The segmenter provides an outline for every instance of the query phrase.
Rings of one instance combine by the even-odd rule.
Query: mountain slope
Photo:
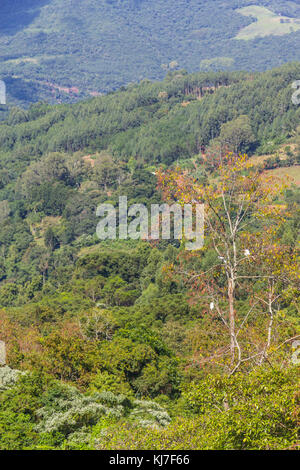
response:
[[[300,64],[290,64],[264,73],[248,74],[240,72],[181,75],[175,72],[162,82],[145,81],[138,85],[131,85],[127,89],[79,103],[57,105],[35,104],[27,111],[15,108],[11,112],[7,121],[0,123],[0,304],[7,301],[5,292],[1,297],[1,287],[14,282],[24,284],[43,271],[40,252],[45,245],[44,238],[49,228],[53,228],[56,238],[47,240],[55,252],[58,246],[68,249],[72,244],[75,253],[96,243],[95,232],[97,223],[95,210],[99,202],[118,201],[118,194],[127,194],[130,203],[157,201],[155,170],[161,166],[167,167],[173,164],[193,169],[198,178],[206,180],[215,169],[218,144],[228,148],[228,142],[235,141],[231,150],[261,155],[256,163],[268,170],[295,166],[295,178],[299,175],[300,107],[293,104],[291,82],[300,72]]]
[[[291,83],[300,73],[300,63],[293,63],[262,73],[229,72],[184,74],[174,71],[161,82],[144,81],[113,93],[74,104],[33,104],[28,110],[12,107],[7,121],[0,122],[0,340],[5,343],[4,361],[8,366],[0,368],[0,449],[12,450],[155,449],[296,449],[299,416],[298,395],[299,375],[291,342],[300,335],[299,308],[299,271],[296,258],[300,237],[299,188],[291,184],[283,194],[279,193],[279,180],[269,178],[270,172],[284,173],[289,169],[300,180],[300,107],[293,104]],[[151,204],[189,199],[200,200],[208,194],[204,249],[186,252],[180,240],[99,240],[96,234],[99,203],[111,203],[118,207],[119,195],[128,196],[128,206],[138,203]],[[228,288],[226,256],[238,257],[236,278],[239,286],[234,291],[235,322],[241,356],[234,356],[239,373],[233,375],[226,293],[234,292]],[[253,172],[244,156],[225,158],[220,167],[220,145],[252,154]],[[239,219],[235,237],[231,242],[229,222]],[[221,231],[215,250],[213,233]]]
[[[0,77],[7,82],[10,103],[28,103],[42,98],[51,101],[72,101],[82,97],[115,89],[120,86],[143,78],[160,79],[172,68],[185,68],[189,71],[210,70],[221,68],[262,70],[290,61],[300,59],[299,44],[300,34],[297,21],[300,17],[300,6],[295,2],[285,2],[279,0],[166,0],[87,0],[80,2],[73,0],[3,0],[1,4],[0,33]],[[291,26],[283,22],[279,27],[281,36],[268,35],[245,40],[235,39],[257,21],[253,16],[246,16],[239,9],[250,5],[269,8],[271,17],[281,18],[291,18]],[[259,27],[264,28],[264,21],[258,21]]]

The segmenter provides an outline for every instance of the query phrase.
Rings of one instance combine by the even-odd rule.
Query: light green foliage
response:
[[[266,37],[271,35],[280,36],[298,31],[300,28],[300,16],[296,18],[287,17],[282,15],[278,15],[264,7],[254,5],[236,10],[241,14],[256,19],[256,22],[252,23],[241,30],[236,37],[236,39],[249,40],[259,37]]]
[[[3,432],[0,441],[0,449],[7,448],[19,448],[24,444],[17,433],[24,433],[23,437],[26,441],[28,447],[34,444],[36,448],[41,448],[62,446],[67,448],[95,446],[101,437],[106,435],[105,429],[112,425],[125,419],[139,427],[155,428],[160,429],[170,423],[170,417],[163,407],[156,403],[149,401],[137,400],[108,392],[95,393],[87,395],[80,393],[76,388],[57,382],[51,381],[43,392],[40,387],[38,377],[27,377],[26,381],[14,386],[12,382],[7,396],[0,394],[0,428]],[[7,426],[11,425],[11,433],[19,438],[13,445]],[[23,408],[16,420],[19,399],[24,401]],[[14,401],[8,401],[10,394],[15,396]],[[25,403],[32,398],[30,409]],[[38,388],[40,396],[37,400],[35,396]]]
[[[230,69],[234,66],[234,59],[230,57],[214,57],[216,58],[209,59],[205,59],[200,62],[200,70],[205,72],[210,71],[214,71]]]
[[[133,403],[134,409],[131,415],[134,419],[139,419],[140,425],[144,427],[155,427],[159,429],[162,426],[167,426],[171,421],[170,417],[166,411],[158,404],[154,402],[135,400]]]
[[[119,372],[114,374],[104,370],[105,371],[98,371],[96,375],[92,379],[90,383],[90,388],[91,392],[103,392],[105,391],[115,393],[119,393],[124,394],[128,396],[133,396],[133,391],[129,384],[126,381],[126,377],[124,372]]]
[[[224,124],[222,124],[220,134],[218,141],[220,142],[221,148],[228,148],[228,151],[231,151],[235,153],[247,153],[251,147],[251,144],[255,143],[255,138],[251,126],[251,122],[248,116],[242,115],[237,118]]]
[[[283,449],[292,448],[297,442],[299,430],[299,399],[297,371],[261,371],[250,374],[248,377],[238,376],[227,379],[211,377],[187,389],[183,396],[183,400],[187,408],[194,411],[194,416],[176,418],[165,430],[149,429],[145,432],[136,429],[128,424],[121,428],[118,433],[114,433],[113,428],[103,441],[98,444],[97,448],[119,449],[184,450],[209,449],[220,450]]]
[[[14,370],[7,366],[3,366],[5,367],[0,367],[0,391],[2,391],[11,388],[18,380],[22,372],[17,370]]]
[[[85,396],[73,387],[60,385],[51,389],[44,399],[45,406],[36,411],[36,415],[39,421],[36,427],[36,431],[42,433],[49,433],[58,432],[63,434],[72,440],[72,433],[84,429],[88,429],[90,426],[95,425],[101,416],[107,416],[115,418],[120,418],[124,412],[123,407],[118,403],[123,401],[116,398],[114,403],[115,407],[111,408],[102,404],[101,400],[106,403],[105,396],[98,394],[90,396]]]

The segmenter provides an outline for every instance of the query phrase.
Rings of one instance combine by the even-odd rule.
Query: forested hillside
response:
[[[293,449],[299,444],[299,370],[293,341],[299,340],[299,189],[300,127],[300,107],[292,103],[293,83],[300,75],[300,63],[292,63],[264,73],[228,72],[188,74],[184,71],[170,71],[163,82],[142,81],[106,95],[73,104],[33,104],[26,110],[13,106],[0,124],[0,340],[7,344],[7,365],[0,368],[0,449]],[[96,235],[96,207],[108,201],[116,206],[120,195],[128,196],[128,203],[205,202],[207,215],[204,249],[189,253],[179,240],[148,241],[132,240],[100,241]],[[294,174],[295,180],[285,178],[286,173]]]
[[[225,69],[236,70],[264,70],[294,60],[299,60],[300,9],[298,1],[271,0],[87,0],[80,2],[73,0],[2,0],[0,8],[0,76],[7,84],[10,103],[26,104],[43,99],[53,102],[76,100],[83,97],[112,90],[132,82],[136,82],[146,77],[153,79],[162,79],[168,70],[185,68],[189,72]]]

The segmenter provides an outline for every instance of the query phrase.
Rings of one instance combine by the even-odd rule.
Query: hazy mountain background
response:
[[[294,340],[300,336],[299,304],[300,178],[300,108],[292,98],[300,95],[291,84],[300,77],[300,8],[296,1],[163,0],[125,1],[83,0],[0,0],[0,77],[8,86],[8,106],[0,106],[0,341],[6,344],[0,363],[0,450],[121,450],[150,449],[279,450],[296,449],[299,442],[299,378]],[[204,249],[186,253],[184,240],[98,240],[98,205],[110,202],[117,210],[120,195],[127,195],[128,205],[157,203],[194,200],[207,206]]]
[[[222,69],[264,70],[293,60],[300,60],[300,6],[299,1],[266,0],[53,0],[1,0],[0,17],[0,78],[6,80],[10,102],[26,104],[43,98],[54,102],[71,101],[90,94],[103,93],[144,78],[161,79],[169,69],[184,68],[189,72]]]

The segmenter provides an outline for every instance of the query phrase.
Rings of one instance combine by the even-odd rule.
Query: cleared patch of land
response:
[[[235,38],[241,40],[250,40],[259,37],[264,37],[272,35],[281,36],[300,30],[300,18],[291,18],[278,15],[264,7],[256,6],[250,6],[235,10],[245,16],[256,18],[256,21],[242,29]]]
[[[296,186],[300,186],[300,166],[298,165],[296,166],[288,167],[272,169],[273,170],[267,170],[265,173],[268,175],[272,175],[279,178],[285,181],[287,176],[291,179],[289,181],[290,185],[295,184]]]
[[[12,59],[5,61],[7,64],[9,63],[18,65],[22,63],[31,63],[38,64],[38,59],[36,58],[26,57],[22,57],[24,58]]]
[[[255,155],[251,157],[251,162],[255,165],[261,164],[266,160],[273,157],[277,157],[277,156],[282,160],[286,160],[288,157],[286,150],[288,149],[292,152],[295,153],[297,150],[297,145],[294,143],[285,143],[279,147],[277,151],[271,154],[259,155]]]

